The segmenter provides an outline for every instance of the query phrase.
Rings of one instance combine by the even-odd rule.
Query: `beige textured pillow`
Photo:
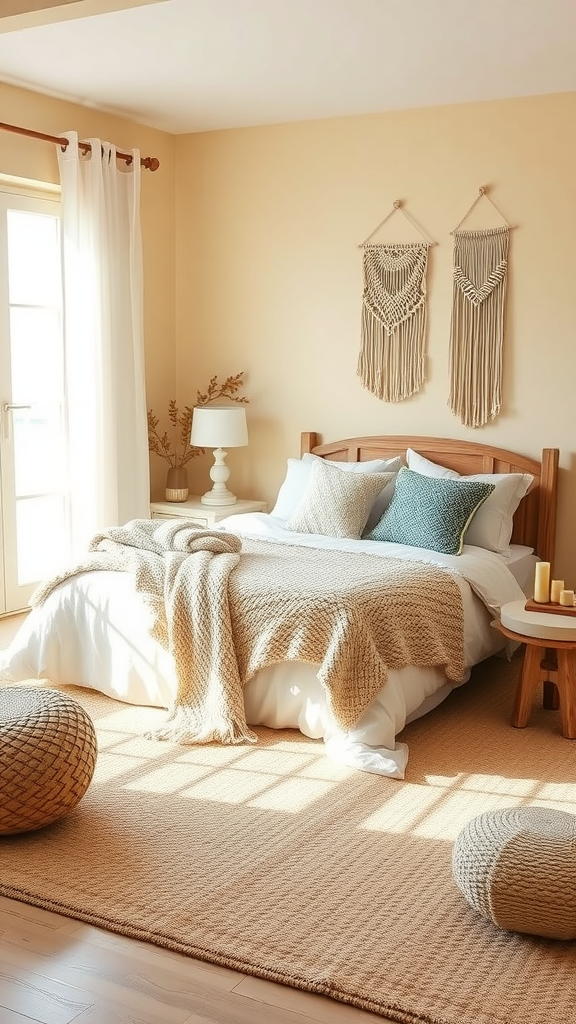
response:
[[[341,538],[360,539],[363,530],[375,500],[385,485],[394,477],[395,473],[349,473],[331,465],[329,461],[321,460],[313,464],[305,493],[292,516],[285,525],[287,529],[295,532],[308,533]]]

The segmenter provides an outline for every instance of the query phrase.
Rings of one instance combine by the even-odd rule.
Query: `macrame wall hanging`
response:
[[[426,293],[426,277],[429,246],[436,244],[428,239],[416,222],[401,207],[398,199],[389,214],[358,247],[363,249],[363,289],[360,350],[357,371],[364,387],[381,400],[395,402],[404,400],[419,390],[424,380],[425,370],[425,344],[427,320]],[[409,243],[369,243],[375,234],[398,209],[424,238],[425,242]]]
[[[453,276],[453,304],[451,320],[449,360],[450,366],[450,382],[449,407],[466,427],[479,427],[494,419],[501,412],[502,360],[510,225],[505,220],[505,226],[478,230],[459,230],[481,198],[487,198],[501,218],[505,219],[487,194],[485,187],[481,187],[477,198],[452,233],[454,237]]]

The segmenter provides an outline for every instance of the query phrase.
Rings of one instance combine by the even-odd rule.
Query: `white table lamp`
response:
[[[248,442],[248,438],[245,409],[242,405],[208,405],[194,408],[191,433],[191,444],[198,447],[214,449],[214,464],[210,470],[210,476],[213,482],[213,488],[200,497],[203,504],[222,506],[234,504],[237,500],[235,495],[229,491],[226,484],[231,472],[225,462],[228,448],[246,446]]]

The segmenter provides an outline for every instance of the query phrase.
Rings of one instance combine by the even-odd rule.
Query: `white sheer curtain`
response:
[[[65,150],[57,146],[62,193],[66,378],[71,496],[72,549],[75,556],[84,552],[91,537],[100,529],[149,516],[149,467],[144,366],[142,261],[140,223],[140,152],[133,149],[131,165],[117,160],[115,147],[98,139],[82,139],[93,147],[86,157],[79,149],[77,133],[63,133],[70,143]]]

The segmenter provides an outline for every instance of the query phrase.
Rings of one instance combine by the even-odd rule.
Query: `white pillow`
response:
[[[275,504],[270,514],[275,517],[285,520],[289,519],[298,505],[306,489],[310,473],[310,466],[301,460],[287,458],[287,471],[283,482],[280,487]]]
[[[387,473],[351,473],[343,471],[329,461],[319,459],[313,463],[307,488],[294,513],[286,523],[286,529],[298,532],[340,538],[360,539],[371,509],[379,493],[395,474]]]
[[[310,453],[306,453],[301,460],[291,458],[287,459],[287,470],[285,478],[279,490],[275,505],[270,514],[280,519],[289,520],[294,513],[304,494],[309,481],[312,467],[316,463],[329,461],[331,466],[336,467],[346,472],[359,473],[396,472],[400,467],[402,461],[400,457],[383,460],[379,459],[362,462],[343,462],[323,459]],[[394,489],[394,481],[391,481],[378,497],[379,514],[375,516],[371,511],[369,522],[374,518],[374,525],[379,519],[390,500]]]
[[[473,517],[464,537],[464,543],[481,547],[503,554],[508,554],[513,525],[513,516],[521,500],[529,489],[534,479],[531,474],[512,473],[508,474],[475,474],[463,476],[454,471],[430,461],[408,447],[406,455],[408,468],[427,476],[432,477],[484,482],[494,484],[494,490],[487,497]]]

